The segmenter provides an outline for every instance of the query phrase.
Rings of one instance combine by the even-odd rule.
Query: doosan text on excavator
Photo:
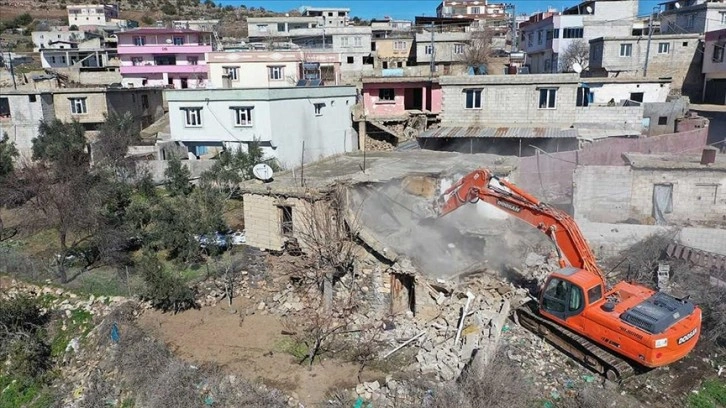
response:
[[[683,358],[695,347],[700,334],[702,317],[700,308],[687,299],[680,299],[638,284],[621,281],[609,288],[604,275],[597,265],[595,256],[573,218],[563,211],[545,204],[507,180],[501,179],[484,169],[479,169],[465,176],[443,193],[438,204],[438,216],[442,217],[467,204],[481,201],[492,205],[530,224],[551,238],[557,250],[561,269],[548,277],[540,291],[537,305],[519,308],[516,315],[521,325],[545,338],[577,359],[583,364],[615,381],[625,378],[633,374],[633,362],[649,368],[664,366]]]

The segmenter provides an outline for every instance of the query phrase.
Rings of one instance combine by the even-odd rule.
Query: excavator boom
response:
[[[604,287],[606,287],[605,277],[597,265],[594,254],[584,238],[583,234],[570,216],[562,210],[547,205],[510,182],[499,178],[486,169],[479,169],[465,176],[445,191],[442,196],[444,201],[439,208],[439,217],[445,216],[463,205],[476,202],[481,200],[497,207],[537,228],[553,240],[559,254],[561,267],[572,266],[586,270],[599,277]]]

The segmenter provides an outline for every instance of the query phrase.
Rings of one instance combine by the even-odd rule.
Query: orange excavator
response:
[[[615,382],[634,374],[633,364],[652,368],[670,364],[686,356],[696,346],[701,330],[701,310],[686,298],[682,299],[636,284],[622,281],[609,288],[603,273],[597,265],[595,257],[578,226],[567,213],[544,203],[506,180],[497,177],[487,170],[479,169],[465,176],[445,191],[438,200],[438,216],[443,217],[467,203],[486,202],[534,226],[550,238],[555,245],[561,269],[548,277],[540,291],[538,304],[518,309],[515,316],[521,325],[546,339],[588,367]]]

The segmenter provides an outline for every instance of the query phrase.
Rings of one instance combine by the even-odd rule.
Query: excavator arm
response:
[[[599,277],[604,287],[606,287],[605,277],[597,265],[592,251],[573,219],[565,212],[541,202],[509,181],[498,178],[486,169],[478,169],[465,176],[445,191],[440,198],[438,216],[442,217],[454,211],[467,203],[486,202],[526,222],[535,227],[551,238],[557,248],[561,267],[572,266],[589,271]]]

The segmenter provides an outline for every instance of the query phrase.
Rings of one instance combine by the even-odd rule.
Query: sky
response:
[[[282,12],[300,8],[302,6],[310,6],[317,7],[324,6],[350,8],[352,16],[357,16],[364,19],[381,18],[388,16],[397,19],[406,19],[413,20],[415,16],[435,16],[437,7],[441,0],[221,0],[216,3],[236,6],[243,5],[250,7],[263,7],[269,10]],[[538,11],[544,11],[549,7],[553,7],[561,11],[567,7],[575,5],[581,1],[570,1],[510,0],[515,6],[516,14],[525,13],[529,14]],[[666,0],[640,0],[639,9],[639,15],[648,15],[655,5]],[[495,0],[494,2],[508,2],[504,0]]]

